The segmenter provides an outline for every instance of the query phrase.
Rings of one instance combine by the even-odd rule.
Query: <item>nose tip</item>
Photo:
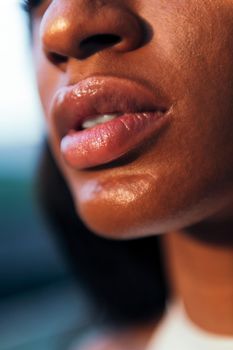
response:
[[[63,6],[58,0],[55,9],[53,5],[48,9],[41,22],[41,38],[44,51],[48,58],[54,64],[66,63],[70,58],[85,59],[97,53],[107,50],[111,50],[119,53],[123,53],[137,49],[140,46],[143,39],[143,28],[140,19],[133,13],[126,8],[116,7],[106,5],[96,11],[91,11],[91,9],[78,6],[79,1],[71,2],[71,6]],[[91,4],[91,2],[86,3]]]

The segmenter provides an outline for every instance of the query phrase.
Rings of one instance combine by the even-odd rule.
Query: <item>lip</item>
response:
[[[72,86],[64,87],[59,90],[54,98],[51,113],[53,122],[60,144],[60,149],[63,156],[68,165],[75,169],[81,170],[105,164],[118,159],[136,148],[149,138],[158,134],[161,129],[169,120],[169,113],[170,109],[165,97],[158,91],[155,92],[141,84],[135,82],[131,80],[112,77],[97,76],[85,79]],[[104,114],[112,114],[116,112],[119,116],[115,119],[102,124],[97,125],[89,129],[82,130],[81,126],[83,122],[96,116]]]

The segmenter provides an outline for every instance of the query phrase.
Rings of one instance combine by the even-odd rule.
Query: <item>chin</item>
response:
[[[224,208],[227,202],[232,196],[229,186],[222,186],[219,190],[214,182],[210,181],[206,184],[201,173],[199,177],[188,177],[185,170],[184,174],[169,168],[166,173],[163,166],[160,171],[154,172],[152,177],[145,167],[140,171],[125,167],[114,170],[109,170],[98,172],[72,172],[66,173],[77,214],[89,229],[98,235],[112,239],[130,239],[150,236],[185,229],[191,226],[209,219]],[[179,174],[179,176],[172,176],[171,174]],[[186,186],[179,186],[183,182]]]
[[[76,208],[77,214],[88,228],[94,233],[105,238],[117,240],[124,240],[147,237],[177,230],[195,223],[195,218],[192,214],[181,216],[178,213],[176,216],[163,212],[159,206],[157,210],[151,212],[145,203],[138,206],[138,202],[122,205],[118,205],[115,203],[110,203],[102,200],[95,200],[83,203],[77,203]]]
[[[216,211],[208,205],[206,207],[203,202],[182,210],[172,207],[167,207],[166,212],[159,202],[154,206],[153,211],[149,210],[146,203],[138,205],[137,202],[123,205],[119,205],[102,200],[98,200],[90,201],[83,203],[77,203],[76,208],[77,214],[88,228],[94,233],[107,239],[124,240],[147,237],[172,232],[184,230],[189,230],[192,226],[209,219]]]
[[[119,208],[115,210],[106,208],[106,205],[103,212],[100,205],[96,207],[91,205],[77,208],[77,214],[88,228],[94,233],[105,238],[117,240],[124,240],[144,237],[156,234],[161,233],[159,229],[156,233],[156,227],[150,229],[145,221],[145,218],[140,220],[137,213],[130,211],[119,210]]]
[[[154,217],[151,206],[151,185],[146,175],[127,175],[107,176],[99,178],[93,178],[88,181],[84,181],[81,186],[73,186],[72,192],[77,214],[89,229],[98,235],[113,239],[129,239],[142,237],[162,232],[160,228],[156,228]],[[150,226],[153,222],[153,227]]]

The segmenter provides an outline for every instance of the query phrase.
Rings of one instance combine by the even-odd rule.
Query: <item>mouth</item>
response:
[[[127,154],[145,142],[149,138],[157,135],[162,128],[169,120],[169,113],[170,109],[167,102],[161,93],[152,91],[148,88],[130,80],[113,77],[98,77],[86,78],[75,85],[62,88],[56,95],[52,105],[51,116],[54,129],[60,143],[60,150],[65,160],[70,167],[79,170],[86,169],[106,164],[116,160]]]

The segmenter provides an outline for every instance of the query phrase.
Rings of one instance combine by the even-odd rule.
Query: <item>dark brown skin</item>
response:
[[[203,230],[201,225],[189,235],[183,233],[184,229],[198,223],[218,223],[217,237],[225,230],[224,222],[228,221],[226,237],[232,237],[233,229],[233,66],[232,36],[233,32],[233,0],[120,0],[97,1],[71,0],[56,0],[43,2],[33,13],[34,50],[40,93],[48,127],[49,136],[54,155],[69,185],[79,215],[93,231],[111,238],[131,238],[166,232],[173,232],[171,260],[176,262],[175,285],[179,284],[179,296],[185,300],[186,309],[193,320],[205,329],[222,334],[233,334],[233,319],[228,312],[232,309],[233,297],[232,293],[233,255],[228,243],[214,244],[202,239],[203,235],[211,237],[213,229]],[[151,140],[143,146],[135,158],[113,166],[91,171],[79,171],[69,168],[62,157],[60,150],[60,141],[50,110],[51,102],[59,87],[76,83],[84,78],[99,74],[117,76],[142,82],[154,91],[158,88],[165,93],[172,107],[172,118],[167,128],[161,132],[155,143]],[[98,33],[99,28],[110,35],[111,15],[117,13],[125,34],[118,32],[125,44],[123,52],[115,45],[98,51],[81,60],[80,41],[84,38]],[[50,53],[62,54],[63,60],[50,60]],[[190,287],[195,285],[204,291],[205,297]],[[145,40],[135,48],[135,42],[144,35]],[[82,196],[84,190],[89,192],[89,196]],[[224,298],[225,293],[230,293],[231,297]],[[141,187],[134,186],[140,180]],[[196,235],[201,238],[197,245]],[[201,266],[194,266],[198,260]],[[116,19],[115,30],[119,27]],[[217,294],[213,285],[218,286]]]
[[[233,262],[232,245],[215,244],[214,242],[207,244],[203,242],[203,239],[197,238],[186,229],[181,232],[173,232],[165,236],[165,248],[168,266],[175,289],[175,294],[181,296],[187,311],[193,322],[199,325],[200,327],[213,333],[233,335]],[[222,228],[208,227],[209,231],[208,236],[217,231],[220,236],[225,234]]]

